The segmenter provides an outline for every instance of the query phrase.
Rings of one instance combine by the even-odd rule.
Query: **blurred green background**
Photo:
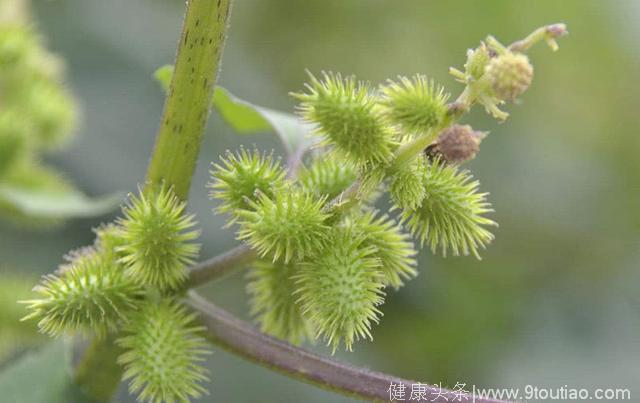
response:
[[[496,239],[479,261],[472,258],[442,258],[423,251],[420,257],[420,275],[397,293],[389,293],[381,324],[374,329],[374,343],[360,342],[352,354],[339,353],[337,358],[424,382],[502,387],[532,385],[543,387],[630,388],[634,399],[640,399],[640,272],[640,162],[640,2],[634,0],[438,1],[326,0],[236,0],[232,15],[230,35],[224,56],[221,83],[243,99],[291,112],[294,102],[286,93],[302,88],[306,70],[351,73],[375,83],[400,74],[424,73],[434,78],[456,95],[462,88],[447,73],[448,66],[463,66],[466,50],[490,33],[509,43],[543,24],[565,21],[570,32],[554,55],[542,44],[530,52],[537,76],[520,104],[507,107],[512,117],[500,126],[478,109],[465,120],[477,129],[491,131],[478,158],[468,165],[495,206]],[[50,159],[92,195],[133,190],[144,175],[164,97],[151,75],[156,68],[173,60],[184,4],[177,0],[54,0],[35,2],[34,13],[51,49],[68,60],[68,81],[82,106],[81,134],[71,149]],[[0,224],[0,280],[10,291],[0,296],[0,358],[11,359],[26,346],[43,341],[32,333],[33,323],[8,332],[5,323],[21,313],[12,301],[27,292],[39,274],[53,271],[66,251],[92,242],[91,228],[111,217],[74,221],[55,232],[27,232]],[[296,382],[213,348],[211,395],[202,401],[257,402],[344,402],[348,399]],[[205,188],[208,164],[228,148],[252,144],[282,152],[273,135],[241,137],[231,132],[214,112],[207,133],[189,203],[203,225],[203,257],[211,256],[235,244],[232,233],[222,229],[223,218],[213,216]],[[242,274],[204,290],[211,299],[244,318],[248,314]],[[120,401],[131,401],[123,387]]]

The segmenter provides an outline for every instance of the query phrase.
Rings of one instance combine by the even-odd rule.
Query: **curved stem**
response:
[[[189,272],[189,276],[184,286],[185,289],[193,288],[211,281],[217,280],[240,268],[254,260],[257,255],[249,246],[243,244],[219,255],[202,262],[193,267]]]
[[[390,401],[389,388],[401,385],[405,388],[406,398],[410,397],[413,386],[419,383],[390,375],[356,367],[323,357],[261,333],[251,326],[191,291],[186,303],[196,311],[206,330],[207,337],[214,343],[240,356],[293,378],[339,393],[363,399],[379,401]],[[430,385],[420,384],[421,391],[425,391],[420,398],[411,401],[434,402],[462,402],[495,403],[500,401],[476,397],[461,391],[453,391]]]

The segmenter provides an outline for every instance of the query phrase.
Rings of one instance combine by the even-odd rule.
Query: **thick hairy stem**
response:
[[[404,385],[408,397],[411,393],[412,387],[416,382],[338,362],[312,353],[261,333],[248,324],[238,319],[204,299],[192,291],[186,301],[198,314],[210,340],[216,344],[238,355],[290,377],[339,393],[367,400],[390,401],[389,388],[393,385]],[[420,399],[411,401],[432,402],[466,402],[489,403],[500,402],[496,400],[478,398],[468,394],[444,389],[437,386],[421,385],[425,392]]]
[[[188,0],[180,41],[177,50],[174,73],[167,96],[154,150],[149,165],[145,190],[150,191],[162,184],[171,186],[178,197],[186,201],[199,152],[203,133],[210,111],[210,103],[218,76],[221,56],[225,40],[231,5],[231,0]],[[80,361],[80,365],[76,367],[76,378],[99,402],[108,402],[115,391],[121,377],[121,367],[115,362],[118,355],[114,341],[108,340],[94,340]]]
[[[226,33],[231,4],[231,0],[192,0],[187,3],[187,8],[181,37],[177,52],[173,76],[168,92],[161,122],[147,175],[147,189],[152,189],[163,183],[172,187],[178,197],[186,200],[198,156],[203,132],[210,113],[211,100],[217,79]]]

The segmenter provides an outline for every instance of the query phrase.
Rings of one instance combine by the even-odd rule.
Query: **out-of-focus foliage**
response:
[[[374,345],[361,344],[345,359],[406,377],[453,386],[458,382],[485,386],[560,385],[582,386],[609,385],[635,388],[631,396],[640,396],[637,340],[640,333],[640,301],[638,294],[640,255],[640,188],[637,176],[639,84],[634,78],[640,70],[640,6],[636,0],[541,0],[523,3],[510,0],[445,2],[414,0],[390,3],[376,0],[328,1],[248,0],[234,3],[231,35],[225,51],[221,84],[242,98],[288,111],[294,103],[285,93],[298,89],[305,78],[304,69],[342,71],[376,83],[396,74],[427,74],[454,92],[456,83],[445,73],[449,65],[461,66],[466,48],[474,48],[488,31],[505,40],[521,37],[531,27],[551,21],[564,21],[572,31],[551,63],[537,63],[533,83],[519,105],[509,106],[509,123],[495,127],[480,110],[464,121],[478,130],[491,130],[479,157],[468,165],[489,193],[496,212],[491,217],[500,223],[493,246],[483,253],[483,260],[419,256],[421,274],[398,293],[389,292]],[[56,158],[82,186],[97,193],[135,187],[145,171],[163,101],[161,92],[148,76],[159,66],[172,60],[184,3],[166,0],[60,0],[33,4],[51,48],[69,60],[71,83],[86,112],[83,134],[74,150]],[[213,386],[220,401],[262,401],[344,402],[349,400],[287,379],[220,351],[212,359]],[[226,149],[253,142],[265,149],[281,150],[278,142],[265,136],[237,137],[214,114],[191,198],[191,210],[212,223],[204,229],[202,256],[211,256],[234,244],[231,232],[221,230],[226,218],[212,215],[207,197],[208,163]],[[90,241],[84,223],[49,237],[18,232],[0,226],[0,256],[23,276],[48,272],[64,251]],[[222,306],[242,315],[248,311],[244,279],[240,275],[207,289]],[[531,60],[548,54],[547,48],[532,49]]]
[[[33,278],[22,276],[3,270],[0,274],[0,330],[0,362],[1,362],[23,349],[36,345],[42,342],[46,339],[43,335],[37,332],[32,323],[21,322],[20,320],[24,315],[24,307],[16,302],[25,299],[30,295],[30,290],[33,286]]]
[[[72,402],[95,403],[85,397],[73,381],[71,364],[70,343],[62,341],[56,341],[36,350],[27,352],[16,360],[11,367],[0,373],[0,386],[3,401],[12,402],[37,403],[43,402],[52,403],[67,403]]]
[[[22,9],[23,0],[3,0],[0,10],[0,217],[25,225],[46,226],[57,223],[63,218],[101,214],[113,207],[113,201],[108,199],[92,201],[75,189],[57,170],[42,163],[43,153],[58,150],[69,142],[76,122],[76,109],[75,102],[62,83],[63,67],[61,60],[46,50],[39,34]]]

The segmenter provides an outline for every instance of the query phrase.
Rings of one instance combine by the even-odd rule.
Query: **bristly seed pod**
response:
[[[303,188],[318,197],[325,197],[330,200],[337,196],[357,179],[358,171],[355,165],[346,160],[341,156],[337,156],[333,153],[329,154],[325,153],[315,158],[308,166],[301,169],[298,175],[298,179]]]
[[[142,289],[129,280],[120,266],[89,248],[84,248],[67,256],[71,261],[61,267],[57,273],[45,276],[41,284],[34,289],[42,298],[24,301],[31,313],[22,320],[37,319],[40,330],[51,336],[57,336],[66,331],[74,331],[93,332],[102,337],[107,331],[116,329],[119,322],[126,321],[126,316],[137,308],[142,297]]]
[[[126,336],[117,340],[117,344],[124,348],[125,352],[118,358],[118,362],[126,368],[122,379],[129,380],[129,389],[131,393],[139,393],[138,400],[155,403],[172,402],[189,402],[191,398],[196,398],[207,393],[201,382],[207,381],[207,370],[201,363],[209,353],[206,342],[200,335],[202,328],[194,325],[195,314],[188,313],[184,307],[175,302],[165,300],[158,303],[150,303],[137,313],[123,329]]]
[[[425,149],[425,154],[432,160],[437,158],[441,158],[448,163],[461,164],[474,158],[479,151],[480,142],[486,137],[486,132],[475,131],[468,125],[461,125],[455,124],[444,130],[440,133],[436,141]]]
[[[376,100],[368,84],[356,81],[354,77],[343,78],[340,74],[323,73],[322,81],[311,75],[310,83],[306,85],[307,93],[291,94],[301,102],[297,109],[306,121],[317,125],[317,133],[324,137],[324,143],[334,145],[359,166],[385,164],[393,158],[393,150],[396,145],[393,131],[386,125],[383,117],[377,110]]]
[[[471,253],[479,259],[478,249],[483,248],[493,240],[493,235],[484,227],[497,225],[483,214],[494,211],[486,200],[486,193],[478,192],[479,182],[473,180],[471,175],[466,171],[459,171],[456,166],[446,164],[437,160],[428,164],[424,183],[426,195],[420,206],[415,209],[404,209],[401,216],[401,220],[422,245],[428,244],[434,254],[439,248],[445,257],[448,250],[452,250],[454,255],[462,254],[467,255]]]
[[[492,86],[493,91],[499,99],[512,101],[527,90],[532,81],[533,75],[533,67],[529,61],[528,57],[524,54],[507,51],[503,54],[496,57],[492,58],[486,68],[486,75]]]
[[[263,194],[258,195],[258,200],[249,202],[251,209],[239,211],[239,219],[240,229],[237,234],[237,238],[246,241],[262,257],[269,256],[274,262],[281,258],[286,264],[293,259],[300,260],[322,249],[326,241],[330,228],[325,222],[330,215],[322,211],[325,198],[316,199],[307,191],[297,188],[291,187],[275,194],[273,200]]]
[[[256,149],[251,151],[242,148],[235,154],[228,151],[219,164],[214,164],[210,174],[213,181],[206,186],[210,189],[209,198],[220,200],[222,204],[215,210],[220,213],[228,213],[231,217],[228,224],[233,224],[237,219],[237,211],[249,208],[248,200],[257,200],[257,194],[261,193],[271,197],[282,189],[284,185],[285,172],[280,165],[279,160],[274,158],[271,154],[264,154]]]
[[[411,134],[424,132],[434,127],[441,125],[447,117],[447,101],[450,95],[445,92],[443,87],[436,85],[434,81],[423,75],[416,75],[411,79],[404,77],[400,77],[398,82],[390,80],[381,88],[382,96],[379,102],[383,113],[392,124],[398,125]]]
[[[375,247],[376,251],[374,256],[380,260],[380,271],[383,275],[383,281],[385,285],[389,285],[396,289],[403,285],[403,281],[415,277],[417,273],[416,251],[410,235],[402,231],[402,227],[386,215],[376,217],[376,213],[372,211],[367,211],[358,216],[354,216],[348,224],[357,236],[364,238],[362,247]]]
[[[414,160],[397,168],[391,177],[389,188],[389,194],[395,206],[401,208],[415,208],[420,204],[425,196],[424,179],[427,161],[424,156],[418,155]]]
[[[332,240],[326,249],[311,259],[303,263],[294,278],[298,287],[295,293],[303,307],[303,315],[310,320],[318,335],[323,337],[334,351],[342,342],[347,350],[351,350],[354,341],[364,338],[372,338],[370,330],[372,323],[377,323],[382,314],[377,307],[384,302],[383,279],[379,270],[380,261],[375,255],[377,249],[373,246],[364,246],[364,239],[348,227],[334,229]]]
[[[302,309],[293,293],[296,284],[292,278],[299,266],[293,263],[286,264],[280,261],[274,263],[266,260],[259,260],[253,264],[248,276],[249,282],[246,289],[250,295],[251,314],[255,316],[260,323],[261,331],[278,338],[287,340],[296,346],[306,339],[312,339],[313,333],[309,321],[302,314]]]
[[[163,290],[176,289],[187,277],[186,266],[192,263],[199,250],[199,245],[191,242],[199,236],[199,231],[193,229],[195,222],[194,216],[185,213],[186,204],[178,199],[169,188],[163,187],[157,194],[148,196],[141,193],[138,197],[132,196],[128,206],[123,208],[124,218],[119,220],[123,244],[115,249],[121,255],[120,262],[128,267],[128,271],[132,278],[140,284],[155,286]]]

